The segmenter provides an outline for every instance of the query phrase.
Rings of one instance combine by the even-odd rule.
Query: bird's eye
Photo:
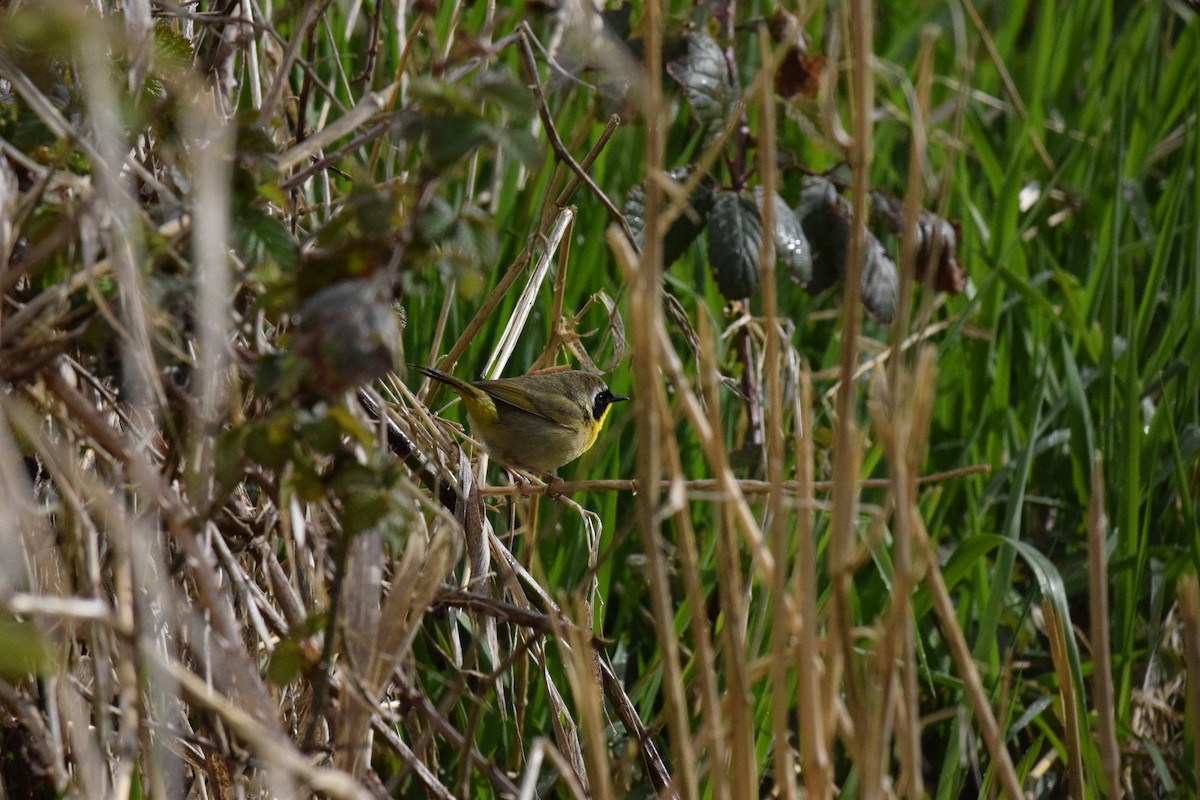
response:
[[[599,421],[612,400],[612,394],[607,388],[602,388],[597,391],[593,397],[592,417]]]
[[[613,394],[606,386],[602,386],[593,396],[592,410],[592,414],[595,420],[599,421],[603,416],[609,406],[616,402],[630,399],[629,398]]]

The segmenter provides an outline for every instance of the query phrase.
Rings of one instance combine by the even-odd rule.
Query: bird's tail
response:
[[[476,396],[480,391],[470,384],[446,372],[435,368],[413,365],[415,370],[433,379],[448,385],[462,396]]]

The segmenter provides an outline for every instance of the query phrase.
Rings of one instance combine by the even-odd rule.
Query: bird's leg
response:
[[[546,496],[551,499],[556,499],[561,496],[561,485],[565,485],[565,481],[553,473],[546,472]]]
[[[508,475],[517,489],[520,495],[524,495],[526,488],[530,486],[529,481],[517,471],[504,465],[501,466]]]
[[[566,482],[553,473],[542,469],[525,465],[520,465],[520,470],[540,477],[544,479],[546,484],[545,494],[549,499],[554,499],[560,496],[560,492],[555,489],[556,484],[562,484]],[[524,494],[524,487],[531,485],[523,476],[519,476],[512,468],[504,467],[514,478],[518,482],[522,489],[522,494]]]

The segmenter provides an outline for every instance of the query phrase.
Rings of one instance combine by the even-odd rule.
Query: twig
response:
[[[406,684],[397,676],[395,690],[402,708],[409,708],[428,722],[431,729],[445,738],[450,747],[466,754],[469,760],[488,780],[502,797],[515,797],[519,791],[510,779],[498,766],[487,759],[478,749],[471,747],[461,732],[453,726],[425,694]],[[390,731],[385,736],[388,744],[394,746],[393,738],[401,723],[394,714],[388,713],[386,720],[382,713],[374,716],[372,726],[378,733],[382,727]]]
[[[612,114],[604,130],[588,152],[581,163],[582,169],[586,171],[591,167],[620,124],[621,120],[617,114]],[[579,173],[575,173],[560,193],[555,200],[555,205],[561,208],[567,205],[583,179]]]
[[[639,489],[637,479],[608,479],[577,481],[555,482],[552,487],[548,484],[528,484],[516,486],[489,486],[481,488],[484,496],[529,496],[544,495],[552,488],[555,495],[573,494],[589,491],[627,491],[636,493]],[[992,465],[978,464],[929,474],[917,479],[918,486],[974,475],[990,473]],[[721,490],[723,482],[717,479],[697,479],[681,483],[685,491],[703,492]],[[769,481],[751,480],[747,479],[736,482],[743,494],[768,494],[774,485]],[[891,480],[886,478],[860,480],[858,485],[865,489],[888,489],[891,485]],[[812,481],[812,489],[821,493],[834,490],[835,481]],[[785,481],[780,484],[785,493],[797,493],[800,487],[797,481]],[[675,482],[663,480],[660,487],[663,492],[676,487]]]
[[[521,37],[521,52],[532,82],[538,104],[539,115],[546,129],[547,136],[551,146],[557,157],[565,163],[602,203],[613,220],[618,224],[630,243],[636,248],[636,240],[627,220],[623,214],[596,184],[584,168],[573,157],[566,148],[558,134],[546,103],[544,92],[532,50],[529,44],[530,33]]]
[[[672,778],[646,727],[642,722],[624,689],[608,657],[605,655],[597,659],[600,665],[600,675],[605,695],[613,705],[624,726],[637,742],[651,779],[660,796],[674,796],[671,792]]]
[[[563,615],[558,620],[549,615],[488,596],[445,584],[438,592],[432,608],[447,607],[462,608],[493,617],[497,619],[527,628],[542,636],[550,635],[569,627],[578,627]],[[590,638],[593,646],[602,647],[611,643],[588,631],[580,628],[581,634]]]
[[[190,701],[207,709],[218,716],[263,760],[300,778],[315,791],[337,798],[351,798],[366,800],[372,795],[348,774],[339,770],[318,768],[312,764],[278,731],[269,729],[228,698],[212,689],[201,679],[177,661],[168,659],[153,649],[148,649],[146,656],[160,669],[170,675]]]

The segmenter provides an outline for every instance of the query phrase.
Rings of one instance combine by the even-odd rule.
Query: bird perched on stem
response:
[[[613,403],[630,399],[613,393],[599,376],[580,370],[568,370],[467,383],[439,369],[416,367],[419,372],[447,385],[461,397],[465,405],[472,432],[490,456],[505,465],[553,478],[551,471],[579,457],[593,445]]]

